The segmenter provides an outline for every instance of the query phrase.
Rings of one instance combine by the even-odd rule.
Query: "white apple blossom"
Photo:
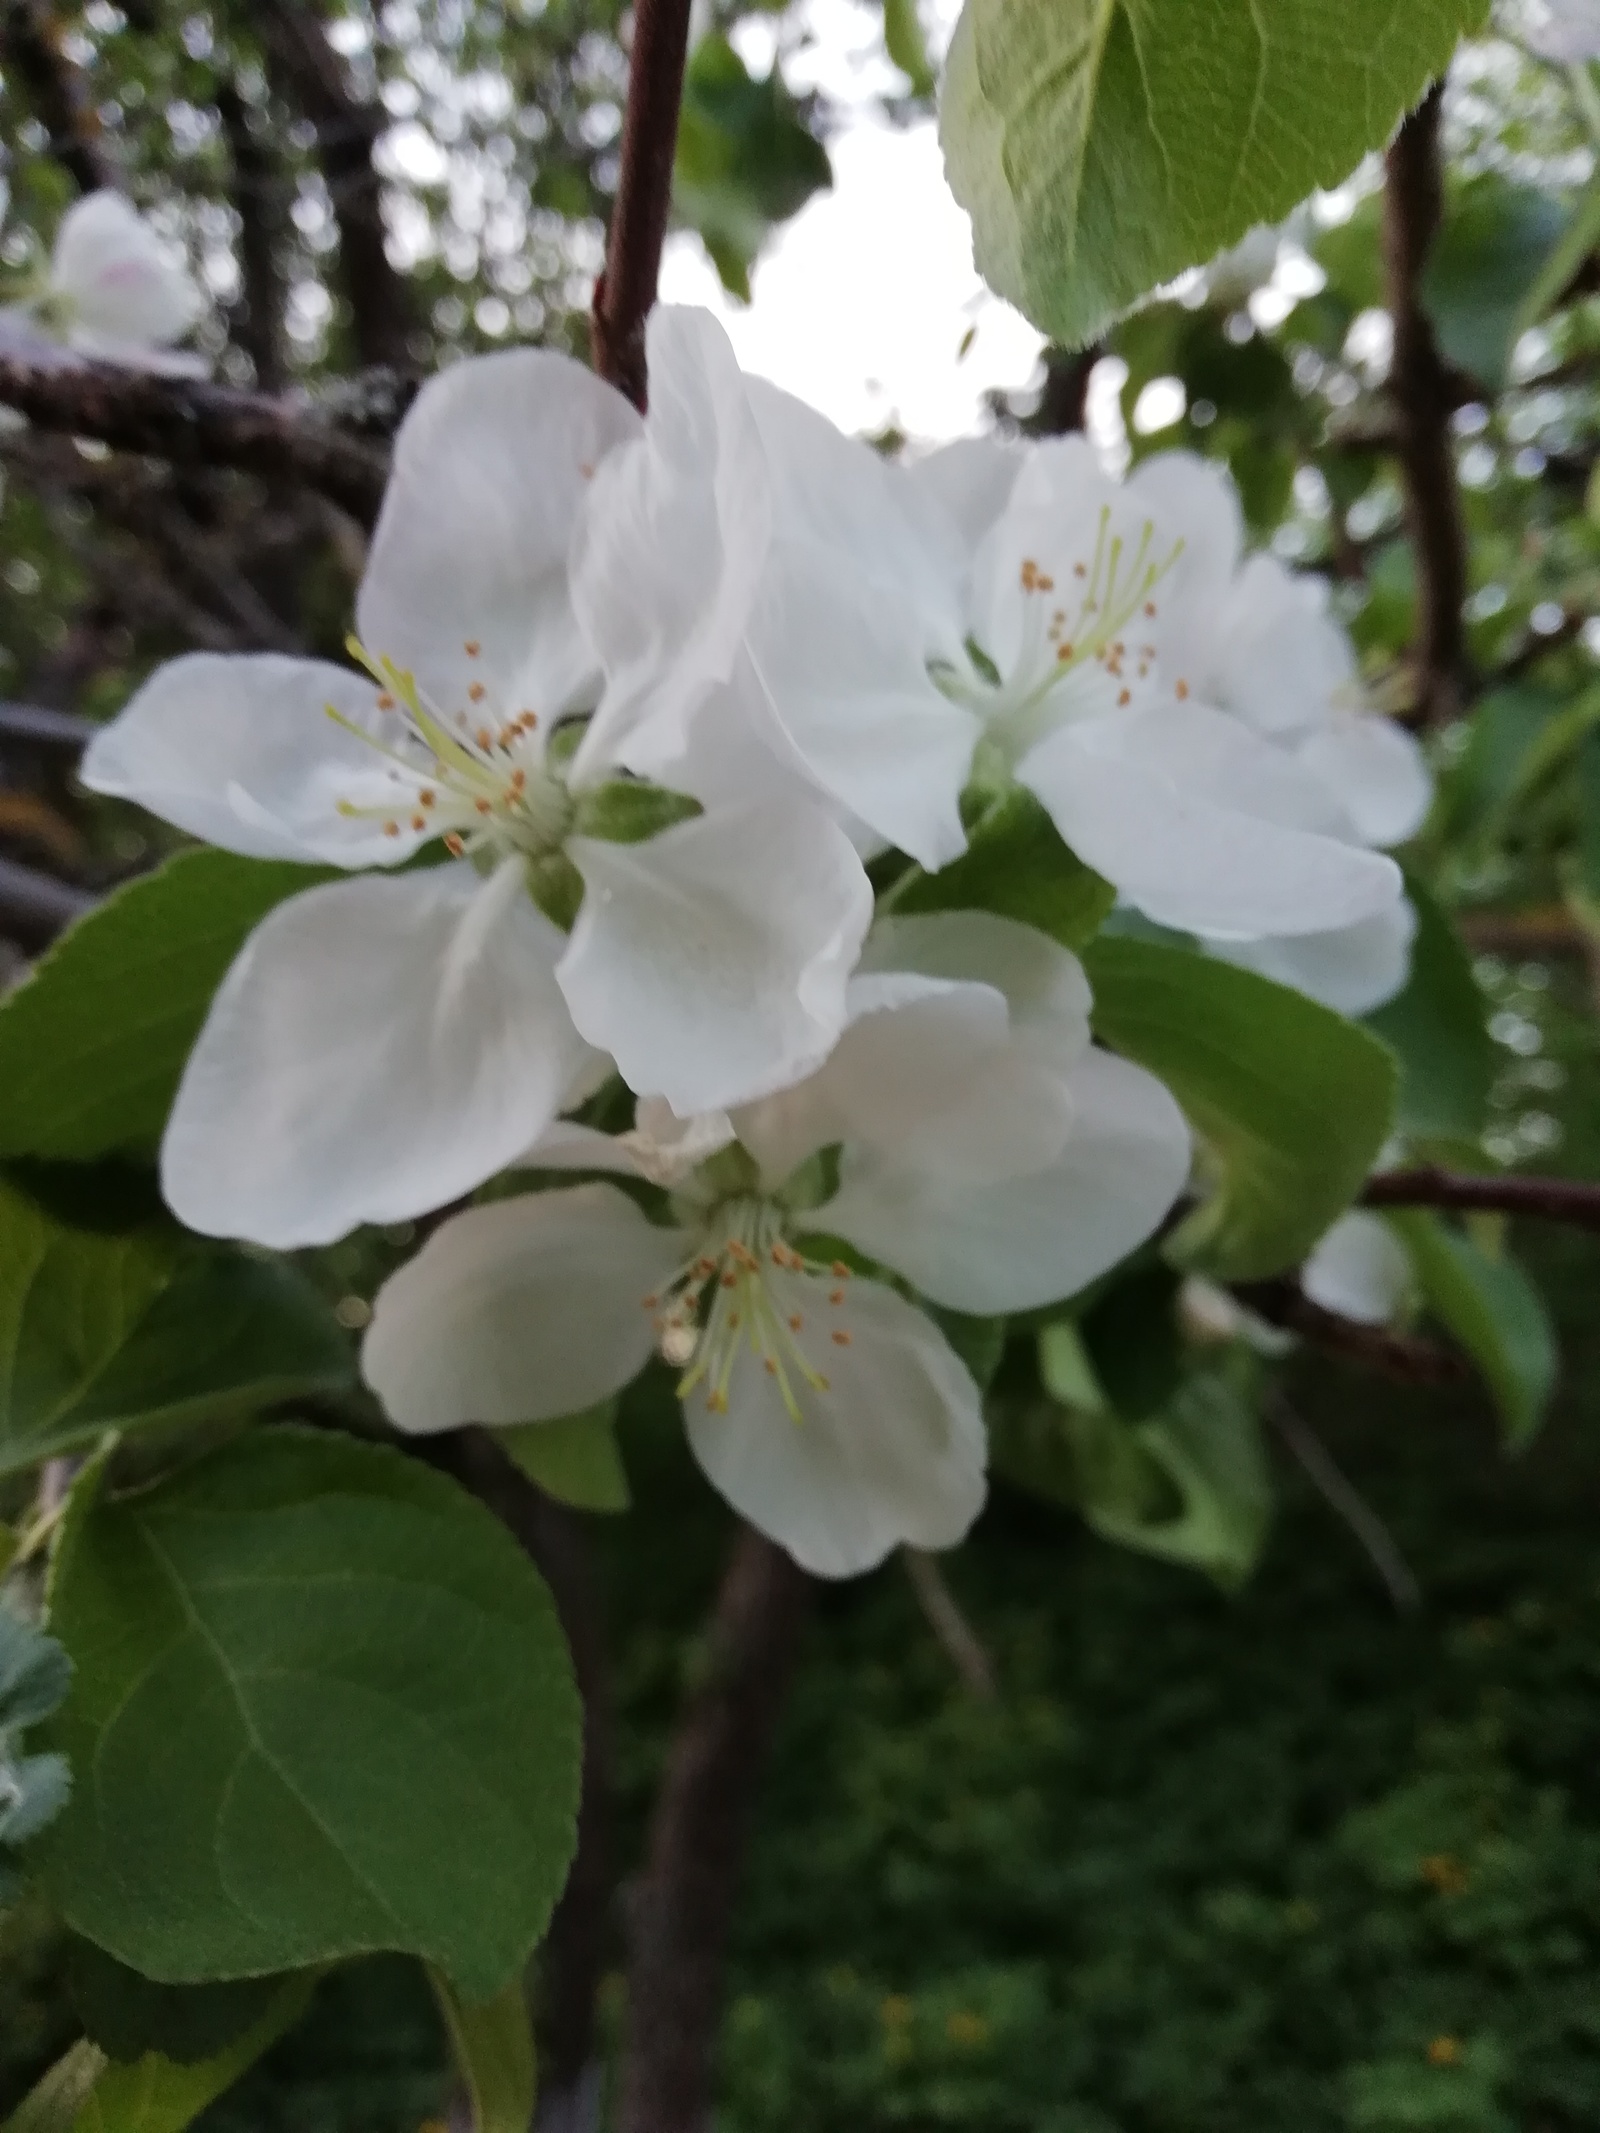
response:
[[[1231,560],[1222,584],[1201,601],[1184,600],[1169,650],[1207,699],[1242,722],[1322,787],[1329,830],[1351,845],[1381,849],[1402,844],[1420,828],[1432,802],[1432,780],[1421,750],[1411,733],[1366,706],[1350,641],[1328,609],[1327,586],[1318,578],[1295,575],[1271,554],[1243,557],[1244,531],[1235,490],[1223,469],[1191,455],[1171,454],[1152,459],[1135,479],[1160,487],[1189,553]],[[1341,928],[1248,940],[1213,939],[1212,950],[1348,1014],[1363,1014],[1400,991],[1407,977],[1416,914],[1402,897]]]
[[[1301,1271],[1301,1284],[1307,1297],[1323,1308],[1364,1324],[1387,1325],[1401,1314],[1415,1287],[1411,1263],[1403,1243],[1380,1215],[1358,1207],[1341,1216],[1320,1239]]]
[[[62,217],[45,272],[2,314],[7,322],[61,343],[78,355],[179,376],[204,373],[204,360],[173,347],[191,331],[203,313],[203,298],[186,269],[122,194],[103,189],[78,200]],[[6,195],[0,182],[0,222],[4,219]]]
[[[189,1227],[284,1247],[330,1240],[360,1222],[396,1221],[456,1199],[511,1162],[565,1105],[602,1051],[635,1089],[690,1111],[744,1101],[819,1064],[843,1027],[846,983],[871,917],[872,892],[848,838],[805,794],[777,787],[709,809],[616,778],[610,753],[582,733],[600,681],[568,595],[568,542],[596,469],[621,446],[671,430],[674,402],[738,387],[730,349],[704,314],[660,315],[651,348],[659,416],[647,427],[621,395],[566,357],[527,349],[461,363],[426,385],[403,426],[357,609],[363,670],[276,655],[188,655],[159,670],[88,750],[82,775],[94,790],[135,800],[190,833],[245,856],[391,869],[440,839],[454,861],[316,886],[280,905],[256,930],[226,978],[187,1066],[161,1151],[164,1192]],[[660,562],[712,603],[727,560],[703,543]]]
[[[1503,10],[1512,34],[1519,35],[1532,51],[1554,64],[1575,66],[1600,58],[1600,0],[1524,0]]]
[[[363,1351],[363,1371],[398,1427],[413,1432],[552,1419],[593,1405],[624,1386],[656,1351],[677,1367],[689,1441],[706,1474],[740,1512],[820,1575],[853,1575],[901,1543],[946,1547],[966,1532],[984,1497],[985,1441],[977,1389],[932,1322],[888,1282],[896,1274],[934,1303],[972,1314],[1032,1308],[1075,1292],[1149,1236],[1186,1182],[1187,1126],[1160,1082],[1090,1045],[1087,984],[1076,960],[1033,929],[982,913],[887,919],[874,931],[851,989],[850,1025],[822,1069],[790,1090],[722,1115],[679,1122],[662,1105],[642,1103],[635,1131],[615,1139],[559,1123],[528,1156],[538,1166],[632,1173],[669,1189],[670,1226],[655,1226],[622,1191],[600,1182],[496,1202],[452,1218],[380,1292]],[[886,1275],[854,1273],[820,1240],[841,1240]]]
[[[1149,916],[1174,927],[1238,937],[1314,933],[1372,917],[1396,903],[1400,876],[1390,861],[1351,845],[1322,781],[1242,722],[1218,711],[1167,649],[1231,583],[1236,551],[1184,540],[1172,508],[1183,471],[1112,484],[1083,440],[1049,442],[1023,453],[972,443],[901,470],[762,380],[748,379],[743,401],[704,405],[692,459],[718,473],[702,480],[692,525],[751,559],[715,619],[683,600],[659,571],[644,602],[651,557],[690,529],[690,488],[668,480],[646,442],[616,455],[599,476],[575,563],[575,593],[609,676],[607,701],[590,734],[643,774],[658,769],[657,751],[684,739],[683,704],[748,659],[770,748],[875,835],[934,871],[964,850],[961,799],[969,785],[998,796],[1014,778],[1037,794],[1067,843]],[[753,419],[764,467],[745,447]],[[742,448],[731,454],[718,424],[737,432]]]

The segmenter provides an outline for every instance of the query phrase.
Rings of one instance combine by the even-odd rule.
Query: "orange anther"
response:
[[[851,1346],[852,1338],[850,1332],[842,1328],[835,1328],[832,1332],[830,1338],[835,1345],[842,1347]]]
[[[484,684],[476,681],[470,685],[468,691],[469,699],[474,703],[482,701],[487,692]]]
[[[387,821],[383,827],[385,836],[398,836],[400,832],[400,824],[396,821]]]
[[[411,826],[414,831],[421,832],[425,830],[427,825],[425,816],[419,813],[412,818]]]
[[[392,694],[385,692],[379,695],[377,701],[379,708],[385,711],[393,710],[396,706],[396,701]]]
[[[836,1260],[832,1263],[831,1271],[837,1279],[846,1280],[850,1277],[851,1270],[844,1262]]]
[[[465,849],[464,840],[456,833],[452,832],[447,834],[443,840],[447,850],[455,857],[461,857]]]
[[[1125,707],[1131,703],[1131,691],[1125,688],[1120,692],[1117,700],[1119,707]]]
[[[431,808],[436,804],[437,794],[433,788],[425,788],[420,791],[418,796],[419,804],[424,808]]]
[[[489,815],[492,811],[491,802],[485,798],[479,798],[475,803],[476,811],[483,815]]]
[[[801,1314],[794,1314],[789,1317],[787,1322],[791,1331],[798,1332],[802,1329],[803,1319]]]
[[[479,656],[481,649],[481,644],[477,639],[465,640],[464,649],[469,657],[475,658]]]
[[[845,1300],[845,1291],[841,1289],[836,1289],[829,1293],[829,1302],[833,1305],[842,1305]]]
[[[1179,679],[1176,684],[1175,693],[1179,700],[1186,700],[1189,695],[1189,686],[1185,680]]]

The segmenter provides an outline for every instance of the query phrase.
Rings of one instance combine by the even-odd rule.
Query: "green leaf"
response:
[[[1558,201],[1538,189],[1513,185],[1491,171],[1467,182],[1450,203],[1423,277],[1422,294],[1444,355],[1495,393],[1507,383],[1511,353],[1525,326],[1527,307],[1570,219]]]
[[[194,2065],[223,2051],[263,2018],[282,1990],[283,1978],[267,1977],[222,1984],[175,1986],[145,1978],[84,1938],[70,1936],[64,1966],[68,1994],[89,2038],[114,2060],[128,2066],[153,2053],[179,2065]]]
[[[1096,1030],[1109,1045],[1164,1080],[1203,1139],[1215,1182],[1211,1195],[1168,1242],[1173,1255],[1226,1279],[1255,1279],[1299,1264],[1336,1216],[1354,1200],[1391,1127],[1397,1077],[1393,1058],[1375,1037],[1292,990],[1198,954],[1134,939],[1103,936],[1085,951]]]
[[[595,1408],[573,1416],[506,1429],[496,1433],[514,1462],[549,1495],[576,1508],[599,1512],[626,1511],[632,1498],[616,1438],[617,1401],[614,1397]]]
[[[750,299],[749,270],[773,226],[796,214],[813,194],[832,185],[828,154],[805,124],[776,67],[767,78],[753,78],[721,32],[711,32],[696,47],[686,72],[673,179],[673,202],[680,219],[700,233],[727,289],[746,302]]]
[[[1495,1047],[1488,1033],[1484,999],[1473,976],[1470,959],[1443,909],[1416,879],[1410,878],[1407,889],[1418,919],[1407,984],[1399,995],[1365,1018],[1366,1025],[1392,1049],[1401,1064],[1396,1127],[1414,1138],[1476,1139],[1482,1128],[1496,1068]]]
[[[1179,1278],[1173,1269],[1160,1261],[1123,1271],[1084,1311],[1078,1326],[1086,1354],[1111,1406],[1131,1423],[1147,1420],[1167,1405],[1179,1387],[1183,1358],[1177,1311]]]
[[[1014,787],[983,816],[971,834],[966,852],[950,865],[930,876],[917,867],[904,874],[884,899],[884,907],[901,914],[968,909],[989,911],[1036,927],[1070,949],[1080,952],[1095,936],[1115,901],[1115,890],[1070,851],[1039,801],[1022,787]]]
[[[264,2052],[300,2020],[312,1995],[316,1979],[305,1977],[280,1981],[265,2011],[252,2026],[212,2057],[186,2065],[152,2053],[129,2065],[110,2064],[72,2125],[72,2133],[182,2133],[210,2104],[229,2089]]]
[[[1048,1499],[1074,1507],[1098,1534],[1119,1545],[1196,1568],[1229,1588],[1242,1582],[1256,1564],[1273,1508],[1270,1481],[1254,1408],[1241,1390],[1220,1373],[1194,1374],[1178,1388],[1158,1417],[1132,1425],[1108,1405],[1071,1325],[1050,1326],[1039,1338],[1041,1378],[1050,1397],[991,1415],[991,1441],[995,1468],[1008,1478]]]
[[[620,843],[642,843],[675,824],[702,814],[701,802],[687,795],[632,778],[610,780],[579,794],[573,826],[577,834]]]
[[[106,1432],[241,1415],[301,1394],[337,1390],[350,1382],[353,1368],[349,1343],[326,1305],[303,1277],[287,1266],[209,1250],[189,1255],[171,1230],[151,1224],[102,1234],[67,1226],[33,1196],[0,1183],[0,1474],[91,1444]]]
[[[907,76],[912,94],[919,97],[931,96],[936,84],[936,77],[930,59],[916,0],[884,0],[885,45],[891,61]]]
[[[533,2116],[536,2086],[535,2048],[526,1991],[520,1977],[485,2005],[467,2006],[436,1969],[429,1972],[448,2031],[455,2059],[471,2101],[472,2133],[526,2133]]]
[[[249,860],[209,849],[178,854],[158,871],[127,884],[67,931],[0,1007],[0,1153],[84,1161],[115,1152],[149,1154],[159,1141],[181,1072],[223,976],[256,923],[285,898],[335,876],[330,870]]]
[[[199,2063],[180,2065],[152,2053],[129,2065],[114,2064],[97,2044],[84,2039],[54,2066],[6,2124],[0,2133],[181,2133],[303,2015],[315,1981],[309,1978],[278,1982],[265,2013],[223,2051]]]
[[[1390,1211],[1386,1218],[1405,1243],[1428,1307],[1472,1356],[1487,1384],[1501,1416],[1508,1449],[1520,1452],[1538,1434],[1556,1380],[1558,1357],[1555,1335],[1541,1296],[1523,1271],[1510,1260],[1491,1257],[1466,1235],[1427,1210]]]
[[[1025,0],[967,0],[948,55],[941,98],[941,133],[951,187],[973,218],[976,262],[985,279],[1054,340],[1082,347],[1146,292],[1237,241],[1257,222],[1279,220],[1316,187],[1338,185],[1368,150],[1382,146],[1402,113],[1446,66],[1460,35],[1483,20],[1486,0],[1350,0],[1339,8],[1315,0]]]
[[[469,2001],[489,1998],[517,1974],[546,1923],[574,1848],[581,1720],[568,1657],[544,1582],[496,1520],[450,1481],[397,1452],[328,1434],[281,1426],[247,1434],[146,1490],[76,1506],[59,1542],[51,1622],[78,1668],[74,1692],[50,1732],[80,1775],[74,1799],[35,1853],[45,1885],[71,1927],[145,1975],[171,1984],[227,1980],[389,1949],[439,1964]]]
[[[5,2122],[0,2133],[71,2133],[107,2066],[106,2055],[86,2039],[73,2046],[47,2073]]]

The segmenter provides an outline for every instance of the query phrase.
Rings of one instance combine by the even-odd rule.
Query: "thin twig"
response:
[[[947,1584],[935,1556],[908,1546],[899,1551],[908,1579],[927,1624],[946,1653],[966,1690],[980,1701],[995,1701],[998,1693],[993,1667],[984,1645],[971,1626]]]
[[[85,93],[81,72],[68,57],[63,42],[63,29],[47,0],[0,0],[0,69],[14,76],[49,138],[49,148],[82,192],[119,187],[122,178],[108,150],[93,99]]]
[[[807,1616],[812,1581],[774,1544],[747,1527],[739,1537],[709,1628],[707,1671],[674,1740],[653,1817],[647,1863],[635,1897],[629,1977],[629,2031],[616,2133],[704,2133],[710,2119],[712,2065],[722,1998],[724,1959],[752,1803]]]
[[[1466,1364],[1454,1354],[1418,1338],[1352,1320],[1314,1303],[1294,1281],[1282,1278],[1234,1285],[1233,1294],[1260,1318],[1295,1334],[1311,1346],[1398,1382],[1415,1385],[1452,1385],[1466,1382],[1471,1374]]]
[[[96,439],[122,451],[151,454],[176,464],[230,467],[273,479],[291,479],[332,499],[365,526],[374,522],[386,475],[386,457],[371,445],[333,429],[312,411],[286,399],[190,379],[155,375],[98,364],[37,364],[0,354],[0,403],[15,409],[40,428]]]
[[[1447,1172],[1431,1165],[1379,1173],[1369,1180],[1362,1194],[1363,1204],[1376,1207],[1428,1207],[1461,1212],[1495,1212],[1538,1219],[1600,1232],[1600,1184],[1529,1176],[1484,1176]]]
[[[591,327],[594,368],[643,409],[647,396],[645,322],[656,298],[660,259],[667,227],[692,0],[637,0],[618,186],[609,232],[605,265],[594,291]]]
[[[1398,422],[1398,448],[1408,528],[1415,558],[1417,589],[1417,635],[1413,650],[1417,704],[1426,723],[1441,725],[1459,714],[1468,664],[1463,607],[1467,588],[1466,543],[1450,422],[1455,399],[1450,373],[1441,358],[1422,293],[1424,274],[1444,211],[1440,131],[1442,84],[1437,84],[1402,125],[1387,154],[1383,229],[1388,305],[1395,329],[1389,391]]]
[[[1378,1572],[1399,1614],[1413,1614],[1421,1607],[1421,1588],[1384,1522],[1341,1471],[1320,1439],[1280,1394],[1266,1402],[1267,1415],[1320,1494],[1351,1531]]]

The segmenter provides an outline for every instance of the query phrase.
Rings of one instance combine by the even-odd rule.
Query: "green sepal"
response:
[[[526,2133],[533,2116],[536,2093],[536,2055],[527,1994],[520,1978],[488,2002],[468,2006],[441,1972],[429,1965],[428,1972],[470,2103],[472,2133]]]
[[[577,794],[572,833],[604,841],[631,844],[647,841],[666,829],[703,813],[702,803],[690,796],[636,778],[613,779]]]
[[[495,1432],[510,1457],[546,1494],[575,1508],[598,1512],[622,1512],[630,1506],[631,1494],[616,1438],[617,1397],[613,1397],[588,1411],[554,1420],[524,1424]]]

